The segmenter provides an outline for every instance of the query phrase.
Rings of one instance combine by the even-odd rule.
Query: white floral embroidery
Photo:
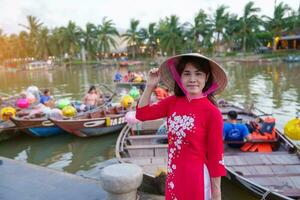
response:
[[[169,183],[169,187],[172,189],[174,189],[174,183],[172,181]]]
[[[219,165],[220,164],[224,166],[225,164],[224,155],[222,155],[222,159],[219,161]]]
[[[168,173],[168,189],[170,190],[171,198],[175,200],[177,199],[172,191],[174,189],[175,185],[173,181],[174,176],[175,174],[174,173],[176,169],[177,168],[175,164],[173,164],[173,159],[179,157],[180,151],[182,149],[181,144],[187,144],[183,142],[185,137],[188,135],[185,131],[190,131],[194,129],[194,121],[195,121],[193,116],[184,115],[182,116],[178,115],[177,116],[175,111],[168,119],[168,131],[170,134],[170,138],[168,160],[168,165],[167,169]]]

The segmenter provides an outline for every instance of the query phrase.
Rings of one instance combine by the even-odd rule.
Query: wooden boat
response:
[[[282,59],[284,62],[292,63],[295,62],[300,62],[300,56],[290,55]]]
[[[126,112],[125,112],[118,108],[114,107],[104,111],[93,112],[75,119],[69,118],[58,120],[53,118],[49,118],[54,124],[67,132],[75,135],[80,137],[84,137],[99,136],[118,131],[122,129],[125,125],[124,117]]]
[[[50,63],[49,63],[45,61],[33,61],[35,62],[31,62],[24,65],[23,69],[28,70],[46,69],[49,69],[53,67],[53,65],[50,60]]]
[[[26,133],[32,136],[43,137],[45,137],[57,135],[65,133],[65,131],[58,127],[53,123],[46,118],[47,117],[42,117],[31,119],[27,119],[23,117],[12,117],[11,120],[16,126],[17,128]]]
[[[270,141],[274,147],[273,151],[269,153],[247,152],[243,152],[238,149],[234,149],[224,145],[225,149],[224,156],[227,173],[227,178],[240,184],[257,196],[266,200],[277,200],[300,199],[300,158],[296,146],[291,143],[282,133],[276,130],[278,137],[276,140]],[[163,120],[159,120],[149,121],[141,123],[131,128],[127,124],[122,130],[117,140],[116,147],[116,156],[119,162],[133,163],[142,167],[144,171],[144,179],[148,185],[156,185],[156,190],[164,191],[165,174],[161,174],[157,176],[160,171],[166,171],[167,161],[167,144],[158,144],[153,140],[160,139],[166,139],[167,135],[155,135],[157,128],[161,125]],[[239,115],[238,120],[245,123],[256,119],[258,115],[235,106],[228,104],[223,104],[221,108],[224,120],[226,120],[228,111],[233,110],[237,111]],[[252,141],[258,143],[262,143],[262,141]]]
[[[4,121],[0,120],[0,140],[3,140],[8,139],[15,136],[15,135],[19,135],[18,134],[15,130],[15,126],[16,127],[14,123],[12,122],[10,121],[12,120]]]
[[[32,136],[43,137],[45,137],[57,135],[61,134],[66,133],[64,130],[57,126],[47,118],[45,114],[41,113],[37,113],[33,115],[29,116],[30,110],[24,110],[17,113],[17,116],[13,117],[11,117],[11,121],[16,125],[16,129],[20,130]],[[77,114],[74,118],[87,116],[90,112],[98,112],[100,108],[98,108],[93,111],[83,112]]]
[[[117,88],[118,86],[119,88],[122,87],[129,88],[134,86],[138,88],[145,86],[146,82],[147,81],[142,81],[144,82],[115,82]]]

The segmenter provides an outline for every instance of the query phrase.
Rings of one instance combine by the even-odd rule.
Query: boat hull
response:
[[[107,134],[121,130],[125,125],[126,124],[124,120],[124,114],[120,114],[122,115],[117,115],[110,117],[109,118],[109,122],[108,124],[107,119],[109,117],[101,118],[88,119],[68,120],[60,120],[50,119],[53,123],[62,129],[71,134],[81,137],[89,137],[106,135]]]
[[[20,130],[31,136],[42,137],[46,137],[53,136],[65,133],[65,131],[58,127],[47,119],[46,118],[40,119],[34,119],[30,120],[30,119],[27,120],[14,117],[11,120]],[[21,128],[24,127],[23,129]]]

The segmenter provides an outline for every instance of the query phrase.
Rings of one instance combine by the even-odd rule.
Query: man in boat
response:
[[[50,108],[54,107],[55,103],[54,104],[54,100],[50,95],[50,91],[49,89],[45,89],[43,92],[43,93],[40,98],[40,103],[41,103],[48,107],[52,107]]]
[[[238,144],[228,143],[228,146],[235,148],[240,148],[243,144],[242,142],[250,139],[249,134],[250,134],[248,129],[246,125],[241,123],[238,123],[237,120],[238,115],[237,112],[232,110],[233,111],[229,111],[227,115],[228,117],[228,121],[224,123],[223,133],[223,137],[224,141],[241,142],[241,144]]]
[[[114,82],[121,82],[122,80],[122,75],[119,70],[115,73],[114,78]]]

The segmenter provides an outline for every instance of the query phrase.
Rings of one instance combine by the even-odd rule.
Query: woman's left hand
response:
[[[221,200],[221,177],[214,177],[216,178],[211,178],[212,184],[212,196],[211,200]]]

